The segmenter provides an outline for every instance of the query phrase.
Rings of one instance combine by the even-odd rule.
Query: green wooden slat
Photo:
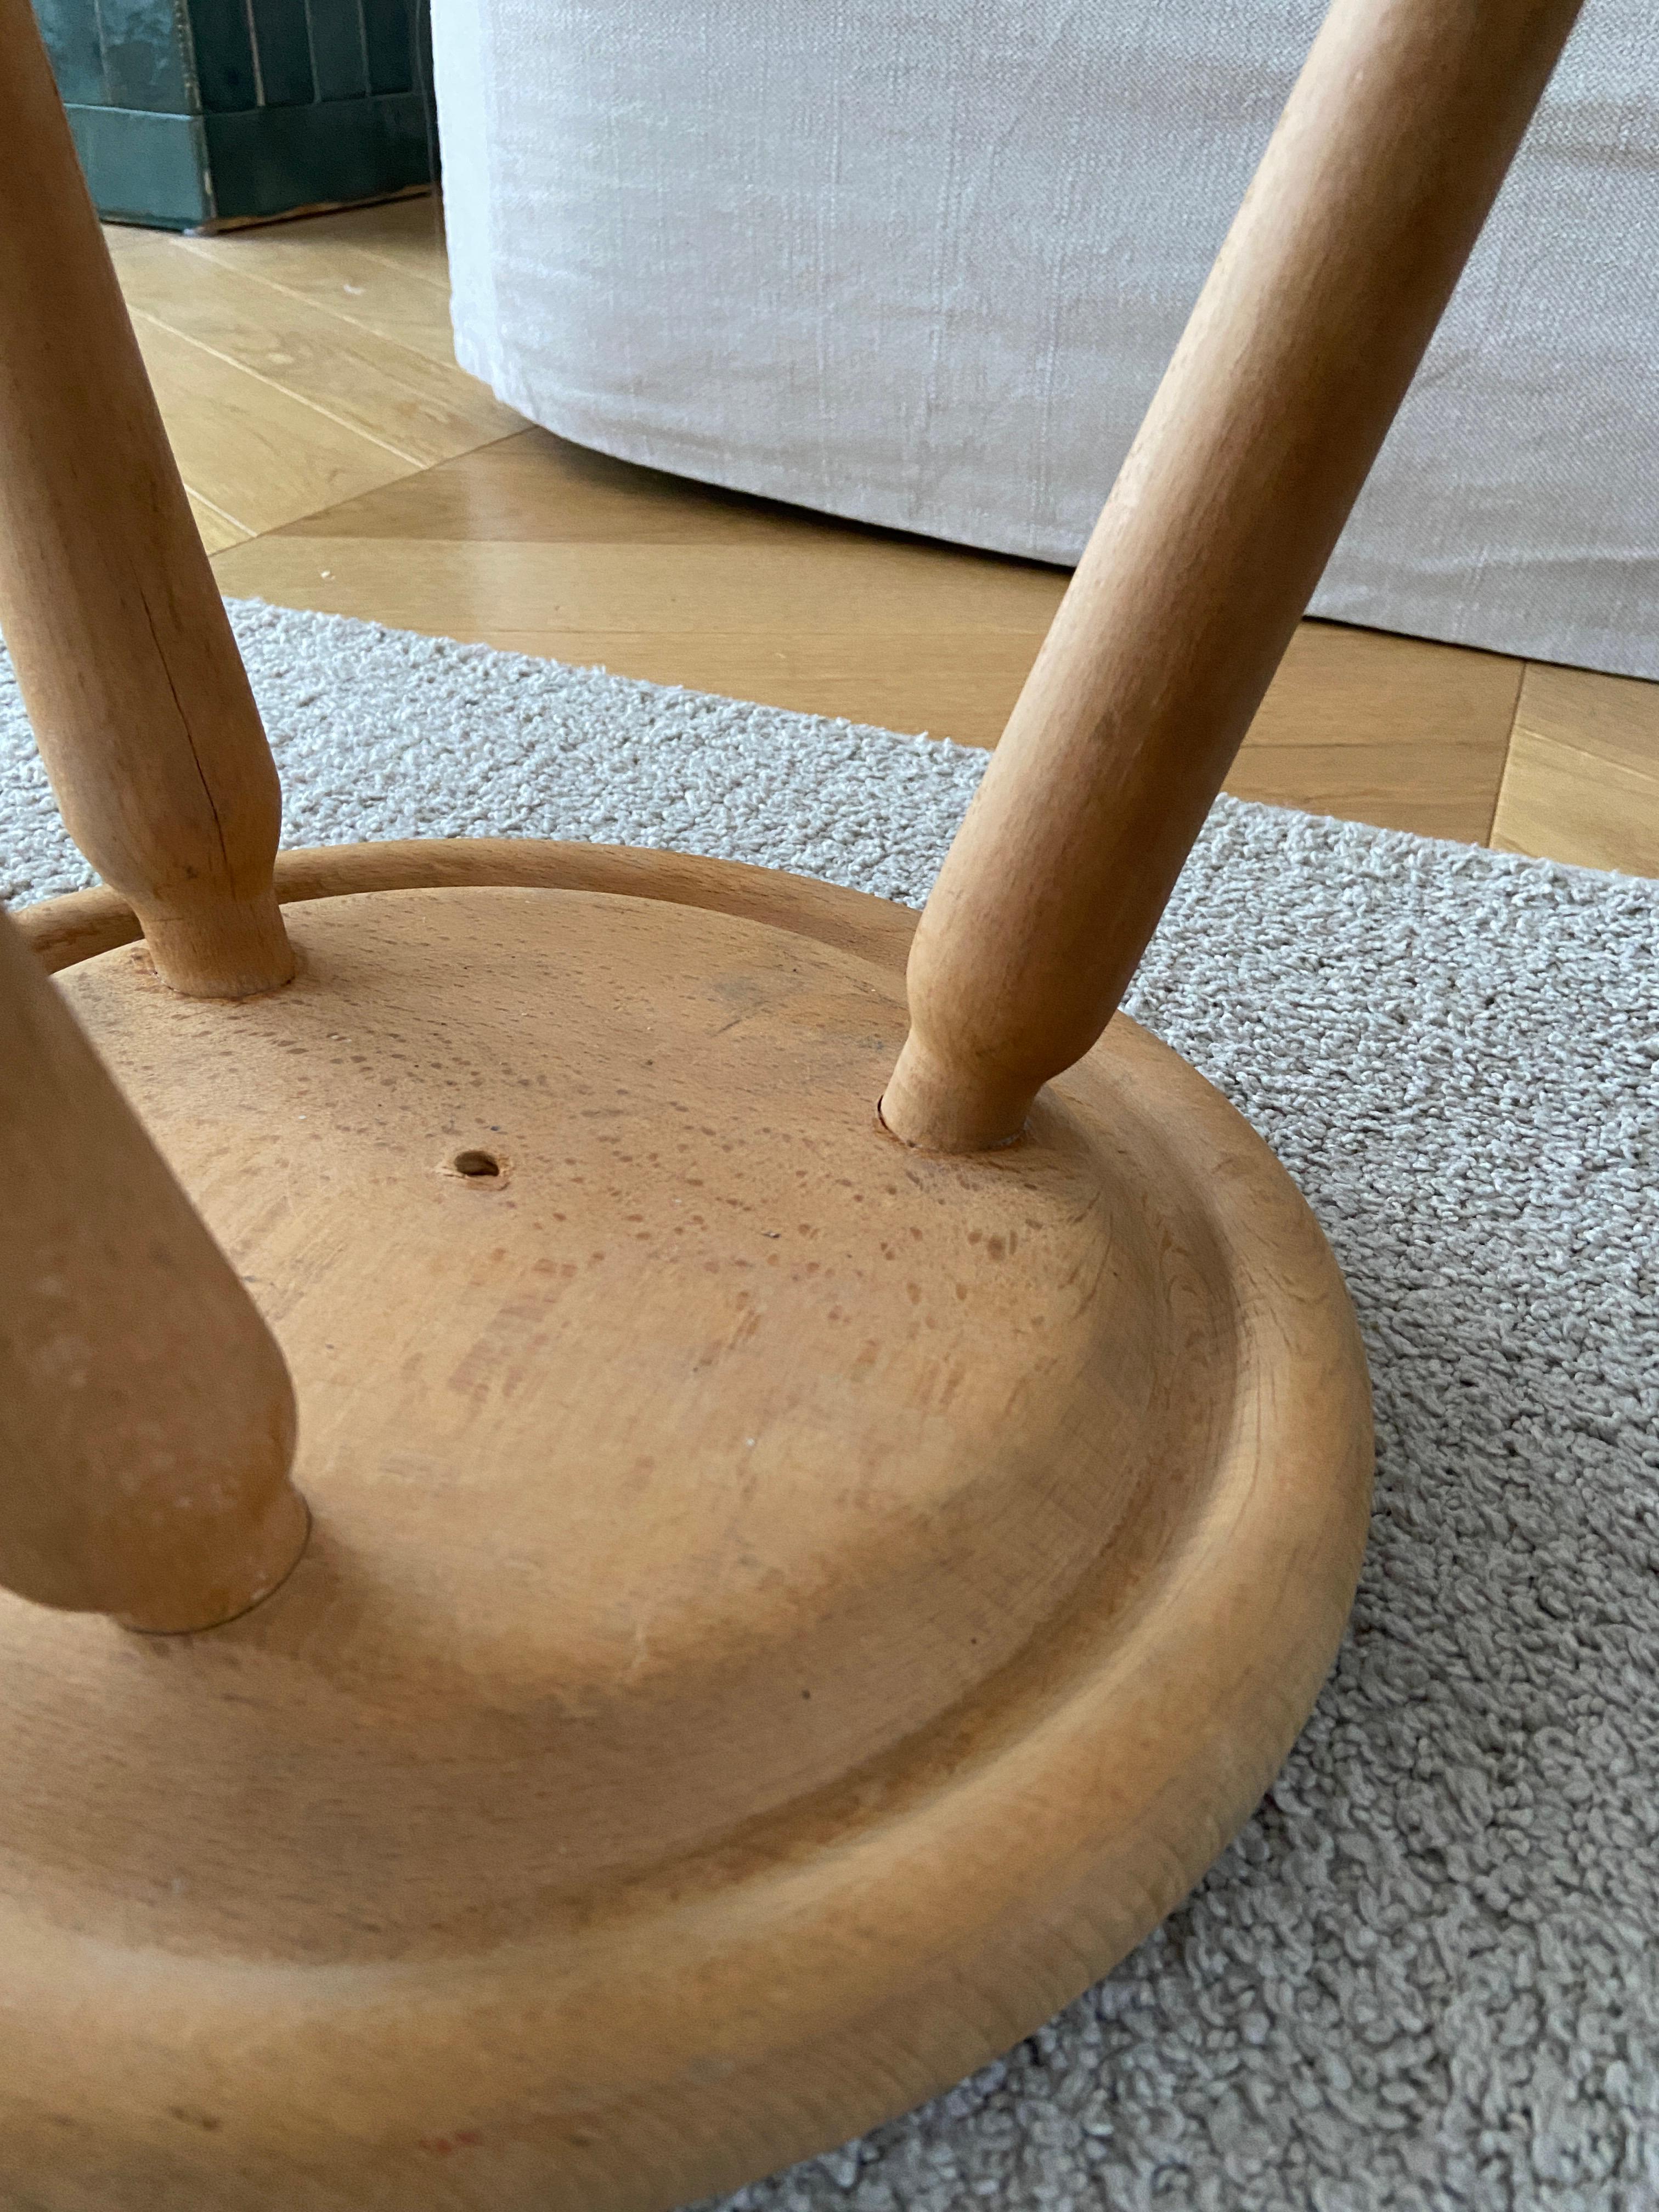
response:
[[[206,116],[203,118],[220,219],[278,214],[300,206],[372,198],[430,180],[425,107],[420,95],[410,93]]]
[[[258,82],[248,11],[241,0],[196,0],[189,13],[201,105],[207,111],[237,111],[258,105]]]
[[[361,0],[368,60],[370,90],[378,93],[402,92],[415,88],[416,82],[413,46],[410,0]]]
[[[362,23],[355,0],[306,0],[319,100],[326,100],[362,96],[370,91]]]
[[[37,0],[37,11],[46,46],[53,67],[61,95],[68,104],[107,105],[107,94],[94,0]]]
[[[198,104],[187,58],[186,32],[173,0],[98,0],[104,60],[105,98],[111,107],[176,114],[190,112]]]
[[[305,0],[250,0],[262,85],[262,105],[280,106],[309,104],[316,100],[317,91],[310,57],[310,33]]]
[[[102,214],[171,228],[191,228],[212,219],[215,210],[200,117],[76,104],[67,110],[72,131],[94,198]]]

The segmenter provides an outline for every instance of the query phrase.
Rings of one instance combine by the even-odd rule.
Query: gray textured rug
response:
[[[1255,1819],[1190,1900],[1113,1976],[1018,2049],[923,2110],[728,2200],[750,2212],[1359,2212],[1419,2207],[1651,2212],[1659,2203],[1659,887],[1224,801],[1218,808],[1136,985],[1132,1010],[1191,1058],[1252,1118],[1308,1192],[1348,1274],[1374,1363],[1381,1455],[1374,1534],[1350,1637],[1310,1726]],[[983,763],[978,753],[318,617],[243,606],[235,617],[287,785],[289,842],[485,831],[674,846],[796,869],[919,903]],[[8,678],[0,683],[0,893],[24,901],[88,880],[58,825]]]

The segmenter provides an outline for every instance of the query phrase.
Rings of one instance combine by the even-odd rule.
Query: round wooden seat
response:
[[[296,857],[342,891],[288,910],[299,971],[287,989],[227,1006],[171,993],[139,942],[62,968],[67,999],[280,1335],[302,1411],[295,1476],[314,1517],[310,1543],[277,1593],[213,1634],[144,1639],[0,1594],[0,1861],[28,1876],[0,1890],[0,1948],[31,2021],[10,2080],[33,2121],[12,2142],[31,2179],[62,2154],[55,2108],[73,2111],[82,2157],[197,2202],[223,2188],[228,2153],[251,2200],[286,2203],[314,2161],[347,2201],[424,2202],[438,2162],[495,2206],[662,2203],[884,2118],[1027,2029],[1175,1903],[1272,1776],[1330,1662],[1362,1547],[1370,1473],[1364,1368],[1339,1274],[1300,1198],[1249,1127],[1176,1056],[1125,1019],[1043,1099],[1018,1144],[979,1159],[910,1152],[881,1127],[875,1103],[906,1027],[902,961],[912,917],[851,893],[706,862],[532,846],[513,854],[517,884],[416,888],[350,892],[386,866],[374,848]],[[617,867],[702,903],[582,888]]]

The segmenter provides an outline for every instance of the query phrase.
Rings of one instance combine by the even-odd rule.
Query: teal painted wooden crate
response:
[[[35,0],[40,21],[94,200],[106,216],[179,230],[385,196],[431,180],[434,155],[427,0]]]

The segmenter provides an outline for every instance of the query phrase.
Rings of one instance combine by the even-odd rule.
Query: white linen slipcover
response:
[[[1319,23],[1318,0],[435,0],[434,31],[458,358],[526,415],[576,441],[673,472],[929,536],[1065,563],[1075,561]],[[1328,617],[1659,678],[1659,30],[1651,0],[1590,0],[1462,282],[1313,603]]]

